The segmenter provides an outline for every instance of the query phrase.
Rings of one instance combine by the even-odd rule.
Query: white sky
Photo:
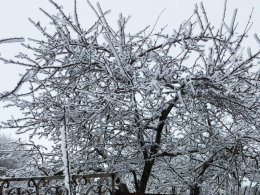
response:
[[[127,30],[131,32],[137,32],[150,24],[152,27],[160,13],[165,9],[157,25],[158,29],[168,24],[167,31],[171,33],[173,28],[178,28],[179,24],[193,14],[194,4],[201,2],[197,0],[100,0],[101,7],[105,10],[109,9],[113,12],[109,13],[108,19],[113,27],[117,25],[118,14],[122,12],[124,16],[132,15],[128,25]],[[40,7],[51,13],[57,13],[48,0],[0,0],[0,39],[12,37],[37,38],[40,34],[28,20],[28,17],[47,25],[48,27],[49,21],[38,9]],[[232,17],[233,9],[238,8],[238,14],[237,18],[241,28],[245,26],[252,8],[254,7],[254,13],[253,18],[254,24],[249,35],[257,33],[260,38],[260,0],[228,0],[227,13],[227,18]],[[13,89],[19,77],[18,75],[24,71],[16,65],[4,64],[0,60],[0,92]],[[215,24],[217,29],[219,27],[223,10],[224,0],[202,0],[206,9],[210,21]],[[92,10],[88,6],[85,0],[78,0],[79,16],[83,26],[90,26],[96,17]],[[17,44],[1,44],[0,49],[1,57],[10,58],[24,49]],[[7,120],[12,115],[19,115],[18,111],[14,109],[2,109],[3,103],[0,103],[0,121]],[[55,0],[58,4],[62,5],[67,13],[73,12],[73,0]],[[15,137],[21,137],[25,140],[28,140],[27,135],[15,135],[14,130],[0,130],[0,134],[3,133]],[[248,39],[248,45],[256,46],[254,39]],[[95,1],[90,1],[95,5]]]

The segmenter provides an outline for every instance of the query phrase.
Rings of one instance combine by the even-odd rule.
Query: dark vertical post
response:
[[[113,173],[111,177],[112,179],[112,195],[115,195],[115,174]]]

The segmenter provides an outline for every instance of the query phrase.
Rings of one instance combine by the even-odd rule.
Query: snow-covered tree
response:
[[[36,171],[38,176],[44,173],[44,170],[41,170],[41,167],[39,166],[39,162],[41,162],[40,157],[40,146],[36,146],[33,142],[29,143],[22,142],[20,139],[16,140],[10,137],[8,137],[2,134],[0,134],[0,177],[28,176],[28,172],[32,172],[30,170]]]
[[[251,26],[251,15],[242,33],[236,32],[237,26],[236,18],[237,10],[234,11],[231,21],[226,21],[226,7],[224,11],[221,26],[217,29],[210,23],[203,5],[196,6],[193,15],[170,34],[164,33],[164,29],[158,32],[148,28],[134,34],[125,31],[128,19],[120,15],[118,22],[118,29],[113,29],[106,19],[108,12],[104,12],[97,3],[97,9],[89,3],[98,20],[87,31],[79,24],[76,5],[73,17],[65,14],[60,6],[50,0],[60,13],[53,15],[42,9],[41,10],[50,20],[56,32],[49,32],[38,22],[30,20],[43,34],[43,39],[30,39],[31,43],[22,45],[34,52],[33,56],[21,53],[17,56],[18,60],[1,59],[5,62],[24,66],[28,69],[12,91],[1,94],[0,98],[21,109],[25,117],[12,119],[3,124],[5,128],[15,128],[19,133],[30,132],[32,136],[39,136],[43,139],[51,139],[55,144],[51,155],[47,157],[50,163],[45,167],[51,169],[50,165],[62,168],[62,155],[69,173],[115,172],[126,181],[130,189],[142,194],[146,191],[161,192],[174,186],[188,188],[195,194],[225,190],[230,186],[235,185],[239,188],[244,177],[254,181],[259,180],[259,105],[259,58],[260,50],[252,51],[243,47],[243,43]],[[61,152],[62,134],[66,135],[66,142],[62,145],[68,150]],[[255,34],[255,41],[260,44],[259,37]]]
[[[15,148],[17,147],[16,142],[10,138],[7,137],[1,134],[0,135],[0,177],[5,176],[7,171],[11,169],[15,169],[18,167],[18,163],[16,163],[15,158],[15,157],[17,154],[17,152],[15,152]]]

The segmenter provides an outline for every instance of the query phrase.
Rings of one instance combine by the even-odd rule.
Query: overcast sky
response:
[[[131,19],[128,24],[127,30],[130,32],[137,32],[145,27],[149,25],[153,25],[160,13],[164,10],[157,25],[158,30],[168,24],[167,30],[170,34],[174,28],[178,28],[179,24],[193,14],[194,4],[201,2],[197,0],[100,0],[101,7],[105,10],[110,9],[112,12],[108,15],[108,20],[113,26],[117,25],[118,14],[122,12],[124,16],[130,15]],[[49,21],[38,9],[40,7],[52,13],[57,12],[49,2],[48,0],[0,0],[0,39],[12,37],[37,38],[41,36],[39,33],[28,20],[28,17],[47,25],[48,27]],[[260,0],[228,0],[227,11],[227,18],[232,17],[233,9],[238,8],[238,20],[241,28],[245,26],[252,8],[254,7],[254,13],[253,18],[254,24],[251,30],[250,35],[256,32],[260,38]],[[3,64],[0,60],[0,92],[12,89],[19,78],[19,74],[25,71],[17,66],[9,64]],[[210,21],[215,24],[217,28],[220,24],[223,10],[224,0],[203,0],[208,16]],[[78,0],[79,16],[83,26],[90,26],[97,18],[86,2],[86,0]],[[1,57],[10,58],[23,49],[17,44],[1,44],[0,49]],[[14,109],[7,110],[2,108],[3,103],[0,103],[0,121],[7,120],[12,115],[20,114]],[[63,6],[67,13],[73,12],[73,0],[56,0],[56,2]],[[14,131],[8,130],[0,130],[0,134],[4,133],[8,135],[15,136]],[[254,39],[248,39],[248,45],[256,46]],[[95,5],[97,1],[90,1]],[[22,135],[23,139],[28,135]]]

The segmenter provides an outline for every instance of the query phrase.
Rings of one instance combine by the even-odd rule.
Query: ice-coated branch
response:
[[[23,38],[10,38],[6,39],[0,39],[0,44],[7,43],[18,43],[23,42],[26,40]]]

